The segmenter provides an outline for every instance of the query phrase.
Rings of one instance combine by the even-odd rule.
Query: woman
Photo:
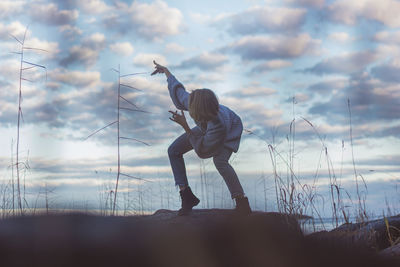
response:
[[[152,74],[162,73],[166,74],[170,96],[176,108],[182,111],[169,111],[172,115],[171,120],[182,126],[185,132],[172,143],[168,149],[168,153],[176,185],[180,187],[180,194],[182,202],[182,206],[178,213],[180,215],[185,215],[191,212],[192,208],[197,205],[200,201],[192,192],[188,184],[183,154],[193,149],[200,158],[208,158],[212,157],[216,168],[225,181],[231,194],[232,199],[235,199],[236,205],[235,211],[240,214],[246,215],[251,213],[249,203],[238,178],[234,170],[228,161],[232,153],[238,151],[241,136],[243,128],[241,120],[233,111],[226,107],[219,104],[215,94],[209,89],[196,89],[189,94],[184,87],[170,72],[166,67],[160,65],[153,61],[156,69]],[[192,129],[189,128],[183,110],[189,111],[190,116],[193,118],[197,126]]]

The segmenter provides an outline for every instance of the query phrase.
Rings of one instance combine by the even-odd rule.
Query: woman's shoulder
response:
[[[235,117],[239,117],[233,110],[226,106],[220,104],[219,107],[219,113],[224,117],[231,117],[229,118]]]
[[[228,113],[233,112],[231,109],[224,105],[220,104],[219,107],[219,112],[224,113]]]

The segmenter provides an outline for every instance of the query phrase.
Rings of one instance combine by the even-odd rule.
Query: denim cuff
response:
[[[245,194],[242,192],[236,192],[231,194],[232,199],[234,199],[238,197],[245,197]]]

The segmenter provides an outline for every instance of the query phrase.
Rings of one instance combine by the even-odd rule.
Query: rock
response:
[[[138,217],[141,222],[147,222],[169,224],[176,224],[197,225],[201,226],[209,224],[217,224],[221,221],[225,223],[226,221],[233,220],[243,219],[243,217],[236,218],[234,215],[232,210],[220,209],[194,209],[190,215],[186,216],[177,216],[177,211],[174,211],[162,209],[157,211],[152,215]],[[275,212],[260,212],[254,211],[251,216],[252,219],[261,220],[276,226],[281,225],[286,228],[288,228],[300,235],[302,235],[301,229],[295,217]]]
[[[380,252],[379,254],[384,257],[395,258],[399,259],[400,261],[400,242],[399,244],[389,247],[381,251]]]
[[[283,214],[258,212],[246,217],[234,216],[231,210],[210,209],[212,210],[195,210],[188,216],[176,216],[177,211],[160,210],[150,216],[106,217],[79,214],[11,218],[0,222],[0,257],[2,266],[123,266],[211,266],[255,266],[306,267],[322,266],[326,267],[353,266],[396,266],[392,258],[385,259],[374,253],[368,253],[364,250],[336,248],[322,242],[305,238],[294,218]]]
[[[386,225],[384,219],[380,219],[362,223],[348,224],[344,224],[328,232],[327,231],[323,231],[310,234],[308,238],[313,239],[323,240],[339,246],[364,248],[373,251],[379,251],[389,247],[391,245]],[[400,237],[400,226],[400,215],[387,218],[390,228],[390,234],[392,239],[395,240]]]

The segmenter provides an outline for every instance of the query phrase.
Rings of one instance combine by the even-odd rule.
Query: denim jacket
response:
[[[234,152],[238,152],[243,126],[240,117],[227,107],[223,105],[219,105],[219,111],[217,117],[213,120],[207,122],[207,126],[195,120],[196,125],[202,130],[189,135],[189,141],[197,154],[201,158],[208,158],[218,154],[223,147],[227,148]],[[189,93],[185,89],[183,85],[172,75],[167,78],[169,93],[172,100],[177,109],[188,110]]]

